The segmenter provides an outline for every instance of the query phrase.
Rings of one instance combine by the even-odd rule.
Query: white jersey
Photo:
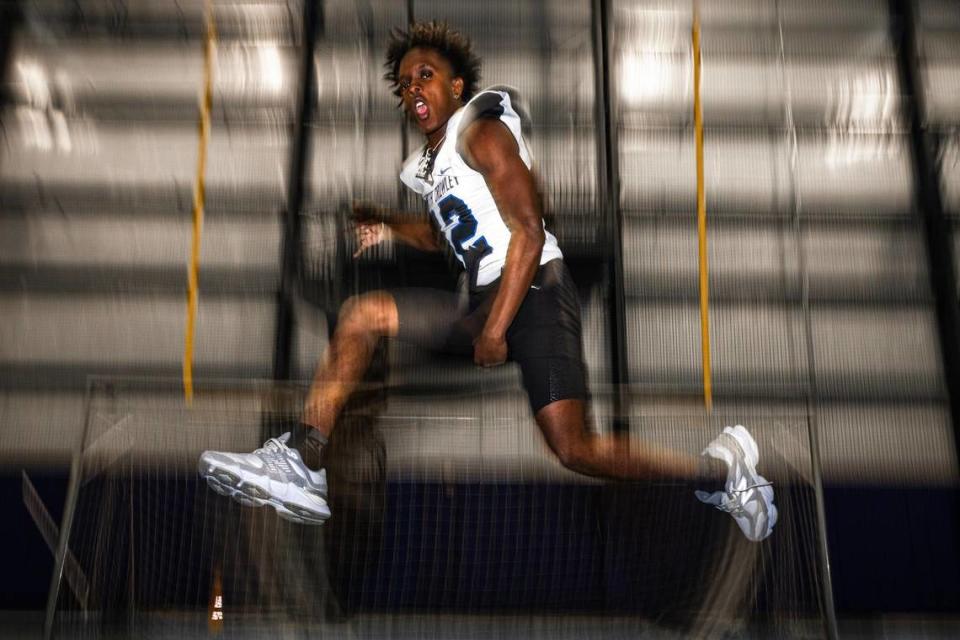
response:
[[[487,285],[500,277],[505,260],[511,233],[500,213],[482,174],[471,168],[457,151],[459,137],[469,124],[478,118],[497,118],[506,125],[517,141],[521,158],[527,167],[531,167],[532,159],[522,134],[522,121],[514,90],[504,87],[493,87],[479,93],[451,116],[447,123],[445,138],[436,152],[430,175],[417,175],[426,146],[422,146],[405,161],[400,177],[403,183],[424,198],[431,215],[475,285]],[[545,240],[540,259],[541,265],[562,255],[554,236],[545,230]]]

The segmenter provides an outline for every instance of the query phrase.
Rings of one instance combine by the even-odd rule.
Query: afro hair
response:
[[[481,61],[473,52],[470,39],[450,27],[444,22],[431,21],[411,24],[406,31],[396,27],[391,31],[389,44],[387,48],[384,79],[389,82],[394,95],[400,97],[402,93],[399,80],[399,68],[402,59],[412,48],[428,48],[436,51],[450,63],[454,76],[462,79],[464,83],[462,99],[466,102],[472,98],[479,88]]]

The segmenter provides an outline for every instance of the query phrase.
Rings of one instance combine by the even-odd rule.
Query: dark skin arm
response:
[[[435,228],[428,222],[419,221],[393,221],[384,223],[390,228],[393,235],[405,243],[413,247],[423,251],[441,251],[441,246],[439,243]]]
[[[441,247],[435,228],[427,221],[410,214],[388,212],[367,203],[357,203],[352,206],[356,228],[358,249],[354,255],[356,257],[369,247],[379,243],[384,239],[384,226],[388,228],[395,238],[413,247],[423,251],[440,251]]]
[[[534,177],[521,158],[516,140],[506,126],[498,120],[480,119],[470,125],[462,135],[459,146],[462,155],[468,165],[482,174],[500,213],[511,233],[499,288],[496,292],[488,318],[481,333],[474,342],[474,358],[477,365],[494,366],[506,361],[507,354],[506,333],[530,287],[538,267],[545,238],[542,217],[542,205]]]

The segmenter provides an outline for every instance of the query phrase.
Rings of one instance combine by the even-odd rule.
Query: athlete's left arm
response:
[[[507,356],[506,333],[527,293],[538,268],[545,237],[543,227],[541,200],[534,177],[520,156],[518,143],[504,123],[494,119],[478,119],[465,130],[461,139],[461,152],[468,165],[482,174],[500,213],[511,232],[500,284],[481,335],[475,341],[475,362],[485,367],[504,363]]]

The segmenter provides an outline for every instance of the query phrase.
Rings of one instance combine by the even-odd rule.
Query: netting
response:
[[[67,582],[61,583],[54,628],[59,637],[101,637],[127,634],[139,637],[186,637],[218,630],[241,636],[285,628],[335,634],[378,628],[381,634],[435,622],[444,637],[446,621],[477,634],[486,625],[541,625],[564,637],[606,637],[624,630],[659,637],[678,635],[749,637],[756,633],[787,637],[818,636],[822,631],[819,576],[815,553],[816,532],[805,417],[762,416],[750,421],[763,455],[760,469],[775,482],[779,520],[774,536],[761,544],[747,542],[730,518],[695,501],[687,483],[605,483],[586,481],[560,468],[537,438],[531,419],[482,420],[468,409],[461,416],[404,416],[402,403],[348,413],[336,431],[327,454],[333,516],[323,528],[290,525],[268,509],[244,507],[209,490],[195,468],[204,449],[251,451],[264,434],[282,428],[298,415],[303,388],[262,383],[200,385],[190,408],[174,393],[158,393],[169,381],[103,381],[93,385],[88,402],[87,433],[82,452],[68,546],[90,587],[83,607]],[[728,422],[727,416],[635,416],[635,436],[675,449],[694,451]],[[412,437],[435,439],[445,458],[401,444]],[[485,430],[503,436],[504,443],[479,449],[471,442]]]

